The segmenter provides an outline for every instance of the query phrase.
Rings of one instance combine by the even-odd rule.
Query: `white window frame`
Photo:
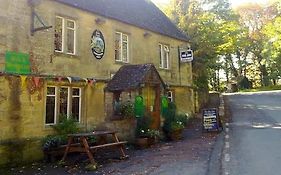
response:
[[[170,50],[168,45],[162,44],[159,43],[158,47],[160,47],[160,68],[163,69],[169,69],[170,65],[169,67],[170,61]],[[167,63],[165,66],[165,62]]]
[[[72,87],[71,90],[71,98],[70,96],[71,100],[71,106],[73,101],[72,99],[75,98],[77,98],[78,96],[79,100],[79,112],[78,121],[80,124],[81,120],[81,110],[82,104],[81,106],[82,102],[82,92],[81,88],[77,87]],[[77,96],[78,95],[73,95],[73,89],[79,89],[79,95]],[[69,111],[70,113],[70,108]]]
[[[46,126],[55,125],[57,122],[57,99],[58,101],[57,95],[58,97],[57,92],[57,87],[53,86],[48,86],[47,88],[55,88],[55,95],[48,95],[48,92],[46,88],[46,97],[45,106],[45,110],[46,110],[47,100],[48,97],[55,97],[55,105],[53,113],[54,111],[54,123],[46,123],[46,111],[45,112],[44,122]]]
[[[65,26],[66,31],[68,30],[72,30],[74,32],[74,36],[73,41],[74,42],[73,45],[74,49],[73,47],[73,53],[67,52],[67,54],[74,55],[76,55],[76,22],[75,21],[70,19],[66,19],[65,21],[67,22],[65,24],[66,28]],[[68,27],[67,24],[68,21],[73,22],[74,25],[73,28]],[[65,42],[66,42],[65,46],[66,44],[66,46],[67,47],[67,40]],[[64,32],[66,33],[65,36],[66,34],[67,36],[67,32]],[[66,37],[66,39],[69,39],[67,37]],[[66,50],[68,49],[66,48]]]
[[[119,56],[120,59],[117,60],[115,57],[115,61],[120,62],[129,63],[129,35],[121,32],[115,32],[115,35],[118,34],[120,35],[119,43],[120,47],[120,51]],[[127,60],[124,59],[123,50],[123,43],[127,43]],[[127,37],[127,41],[123,41],[123,36],[126,36]]]
[[[174,92],[170,90],[171,91],[167,91],[167,98],[171,101],[169,102],[174,102]]]
[[[79,98],[79,110],[78,123],[81,123],[81,114],[82,108],[81,110],[82,104],[82,89],[81,87],[77,87],[61,86],[62,87],[54,86],[47,86],[47,88],[52,87],[56,88],[55,89],[55,95],[49,95],[48,95],[46,91],[46,98],[49,96],[53,97],[55,96],[55,101],[54,118],[54,123],[46,123],[46,110],[45,113],[44,124],[47,126],[54,125],[58,123],[57,115],[59,115],[59,104],[60,106],[59,102],[60,98],[59,93],[60,88],[67,88],[67,93],[68,91],[67,98],[67,116],[70,116],[72,112],[72,106],[71,108],[72,102],[72,98]],[[79,95],[75,95],[73,96],[73,89],[79,89]],[[45,102],[45,111],[46,109],[46,103],[47,99]]]
[[[55,52],[62,53],[64,52],[64,47],[65,41],[64,43],[65,38],[64,40],[65,32],[64,28],[66,27],[64,27],[65,21],[64,23],[64,18],[59,16],[56,16],[56,18],[58,18],[62,20],[62,39],[61,43],[62,41],[61,46],[61,50],[56,50],[56,49],[55,47]],[[57,26],[53,27],[56,28],[56,27]],[[55,37],[54,39],[56,39]]]
[[[76,36],[77,31],[77,27],[76,22],[75,20],[70,19],[60,16],[56,16],[56,18],[58,18],[62,19],[62,51],[56,50],[54,51],[60,53],[65,53],[71,55],[76,55],[77,53],[77,44],[76,39],[77,41],[77,34]],[[67,51],[67,40],[68,42],[67,34],[67,30],[73,30],[74,32],[74,36],[73,43],[74,41],[73,46],[74,44],[73,52],[75,53],[71,53]],[[67,22],[70,21],[74,23],[74,28],[67,27]]]

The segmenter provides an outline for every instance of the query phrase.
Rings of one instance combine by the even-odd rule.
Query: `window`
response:
[[[54,38],[55,51],[58,52],[70,54],[74,55],[75,53],[76,55],[76,25],[75,21],[61,17],[57,16],[55,22],[55,40]]]
[[[167,69],[169,68],[169,47],[167,45],[159,44],[159,48],[160,68]]]
[[[46,125],[55,124],[56,118],[56,88],[54,87],[47,87],[46,104],[46,112],[45,123]]]
[[[170,102],[174,102],[174,91],[167,91],[167,97]]]
[[[82,121],[81,120],[81,88],[69,87],[47,87],[46,104],[46,113],[45,124],[48,125],[52,125],[57,123],[58,121],[57,116],[60,115],[64,115],[71,116],[78,122]]]
[[[129,61],[129,40],[128,35],[120,32],[116,32],[115,35],[115,59],[116,61],[128,63]]]

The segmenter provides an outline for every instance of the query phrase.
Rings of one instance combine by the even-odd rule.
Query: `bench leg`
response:
[[[62,161],[66,161],[65,160],[70,148],[73,141],[73,138],[71,137],[68,138],[68,143],[63,156]]]
[[[94,165],[96,164],[96,163],[90,150],[89,147],[87,140],[85,137],[82,137],[81,139],[83,143],[85,151],[87,154],[91,163]]]
[[[121,155],[122,158],[126,158],[127,156],[124,151],[124,145],[120,145],[119,147],[118,145]],[[119,140],[116,134],[114,132],[113,134],[113,140],[114,138],[115,142],[119,142]]]

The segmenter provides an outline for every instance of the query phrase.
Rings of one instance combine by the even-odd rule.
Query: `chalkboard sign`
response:
[[[209,131],[218,131],[219,129],[219,122],[217,109],[213,108],[209,108],[211,109],[203,109],[203,129]]]

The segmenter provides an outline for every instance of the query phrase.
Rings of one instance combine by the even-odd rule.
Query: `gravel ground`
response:
[[[67,158],[68,165],[62,167],[55,163],[51,164],[41,163],[34,163],[28,166],[14,168],[10,168],[4,171],[0,169],[0,174],[33,175],[55,174],[59,175],[70,174],[115,175],[184,175],[204,175],[208,174],[211,155],[218,135],[217,133],[203,133],[201,129],[201,120],[199,117],[193,119],[188,125],[184,131],[184,138],[179,141],[164,142],[154,145],[150,148],[141,150],[136,150],[129,146],[126,152],[130,157],[128,160],[121,160],[117,159],[118,155],[116,152],[111,152],[107,154],[100,154],[102,151],[94,157],[100,166],[97,171],[88,171],[84,169],[88,162],[86,159],[85,155],[70,155],[68,159]]]

